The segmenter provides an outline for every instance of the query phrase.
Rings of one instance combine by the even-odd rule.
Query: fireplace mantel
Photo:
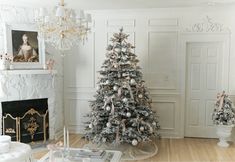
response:
[[[0,76],[1,74],[6,75],[19,75],[23,74],[28,75],[44,75],[49,74],[53,75],[58,73],[57,72],[56,70],[43,70],[40,69],[36,70],[1,70],[0,72]]]
[[[1,102],[10,101],[27,100],[31,99],[48,98],[49,123],[50,137],[50,139],[55,139],[56,121],[57,114],[56,112],[56,108],[58,104],[58,100],[56,100],[57,93],[56,92],[57,84],[55,79],[60,76],[54,74],[58,74],[56,70],[44,70],[37,69],[33,70],[6,70],[0,71],[0,131],[2,127],[1,121],[2,117],[2,109]]]

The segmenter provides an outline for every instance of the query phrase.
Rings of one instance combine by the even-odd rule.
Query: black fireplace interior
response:
[[[15,120],[8,116],[8,117],[4,119],[3,118],[1,119],[5,121],[3,122],[2,120],[2,128],[6,129],[2,130],[2,134],[10,135],[11,136],[13,141],[19,140],[20,138],[20,142],[29,143],[29,142],[40,141],[44,140],[49,138],[49,127],[48,100],[47,98],[44,98],[40,99],[34,99],[28,100],[12,101],[2,102],[2,116],[7,116],[5,115],[9,114],[14,118],[20,118],[20,121],[18,127],[19,132],[17,136],[17,132],[16,134],[17,127],[16,120]],[[32,114],[30,113],[26,115],[24,114],[29,111],[31,109],[33,109],[39,113],[37,114]],[[44,120],[44,118],[38,115],[38,114],[43,115],[47,114]]]

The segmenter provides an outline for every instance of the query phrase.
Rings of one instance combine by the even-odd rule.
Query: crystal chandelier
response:
[[[91,15],[89,14],[84,14],[83,10],[77,11],[76,11],[72,9],[65,8],[65,5],[64,0],[61,0],[59,6],[54,8],[49,14],[45,8],[41,8],[35,12],[35,20],[37,24],[39,33],[39,36],[44,38],[46,42],[50,43],[53,46],[57,49],[61,51],[68,50],[79,43],[81,41],[85,42],[83,41],[88,38],[87,37],[88,32],[90,31],[89,24],[92,20],[91,19]]]

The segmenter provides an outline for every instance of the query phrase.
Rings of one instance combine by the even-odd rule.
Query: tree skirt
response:
[[[116,146],[109,144],[96,145],[96,144],[89,143],[85,145],[84,144],[84,148],[89,149],[95,149],[112,150],[117,150],[122,152],[123,153],[122,158],[122,160],[141,160],[149,158],[157,154],[158,150],[158,148],[155,142],[153,141],[149,142],[147,142],[139,144],[137,145],[139,146],[133,146],[129,144],[121,144]]]

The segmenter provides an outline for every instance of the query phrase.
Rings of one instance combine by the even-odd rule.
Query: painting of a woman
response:
[[[13,62],[39,62],[39,58],[37,50],[38,46],[37,35],[34,34],[37,32],[32,32],[14,31],[16,32],[12,33],[13,41],[12,39],[13,45]]]

